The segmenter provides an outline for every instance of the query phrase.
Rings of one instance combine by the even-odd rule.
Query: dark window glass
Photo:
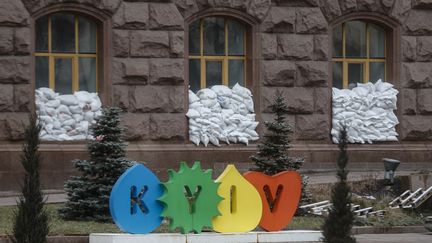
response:
[[[342,89],[343,87],[343,66],[342,62],[333,62],[333,66],[332,64],[333,70],[333,87],[335,87],[339,89]]]
[[[200,60],[196,59],[190,59],[189,62],[189,81],[190,89],[195,92],[197,92],[199,89],[200,91],[200,78],[201,74],[200,69]]]
[[[215,85],[221,85],[222,83],[222,61],[207,61],[206,64],[206,77],[207,87],[211,87]]]
[[[45,87],[49,87],[49,75],[48,66],[49,68],[48,61],[48,57],[39,57],[37,56],[35,61],[36,75],[36,88]]]
[[[221,17],[210,17],[204,19],[204,55],[225,55],[225,28],[224,24],[225,20]]]
[[[379,26],[378,26],[374,24],[370,24],[368,25],[369,33],[369,56],[372,58],[384,58],[385,56],[385,30]]]
[[[343,46],[342,41],[343,43],[342,25],[340,25],[333,29],[333,57],[342,57],[343,55]]]
[[[78,17],[78,23],[79,35],[78,33],[79,41],[79,52],[82,53],[96,53],[96,46],[97,27],[96,23],[84,17]]]
[[[61,94],[71,94],[72,92],[72,59],[70,58],[56,58],[55,61],[55,91],[60,93]]]
[[[38,52],[48,52],[48,16],[44,16],[36,20],[35,28],[36,36],[36,41],[35,50]]]
[[[357,83],[363,83],[363,76],[364,64],[362,63],[348,63],[348,88],[351,88],[356,87]]]
[[[229,87],[233,87],[236,83],[238,83],[243,86],[245,86],[244,77],[244,61],[242,60],[230,60],[229,63]]]
[[[244,25],[236,21],[228,21],[228,39],[229,55],[244,55],[245,28]]]
[[[383,62],[370,62],[369,65],[369,76],[370,82],[375,82],[380,79],[383,81],[385,80],[385,63]]]
[[[189,41],[188,39],[189,47],[189,55],[200,55],[200,22],[199,20],[194,22],[189,26]]]
[[[79,90],[84,90],[90,92],[96,92],[96,58],[79,58]]]
[[[346,57],[366,57],[366,23],[361,21],[351,21],[346,23],[345,22],[346,34]]]
[[[74,23],[75,19],[73,14],[65,14],[53,14],[51,17],[52,39],[52,52],[75,52],[75,25]]]

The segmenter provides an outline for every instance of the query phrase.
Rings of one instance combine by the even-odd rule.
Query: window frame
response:
[[[331,54],[332,52],[332,66],[336,63],[342,63],[342,88],[346,89],[349,87],[348,72],[348,64],[364,64],[363,73],[363,83],[369,82],[370,72],[370,63],[379,62],[384,64],[384,80],[386,80],[388,76],[388,66],[387,62],[388,54],[388,49],[387,45],[388,41],[388,31],[384,26],[380,25],[368,20],[360,19],[351,19],[337,25],[333,26],[332,30],[334,33],[334,29],[341,26],[342,30],[342,57],[333,57],[333,50],[334,46],[332,45]],[[346,57],[346,23],[352,21],[361,21],[365,23],[366,43],[366,58]],[[385,31],[384,36],[384,58],[370,58],[370,29],[368,28],[370,24],[374,24],[379,26]],[[332,36],[332,42],[333,44],[333,34]]]
[[[199,21],[200,35],[200,55],[191,55],[189,52],[189,46],[187,46],[187,53],[188,67],[189,65],[189,60],[200,60],[200,89],[207,88],[206,71],[206,67],[207,61],[222,61],[222,85],[229,86],[229,60],[243,60],[244,68],[244,86],[246,87],[248,84],[247,80],[248,56],[248,44],[247,46],[248,31],[247,24],[240,20],[227,15],[210,15],[208,16],[204,16],[193,21],[189,24],[193,24],[195,21]],[[204,55],[204,19],[212,17],[217,17],[224,18],[224,45],[225,55]],[[243,25],[244,29],[243,37],[243,41],[244,55],[229,55],[229,38],[228,23],[230,20],[235,21]],[[188,28],[186,35],[189,36],[189,30]],[[189,78],[188,76],[189,84],[190,82]]]
[[[34,57],[48,57],[48,73],[49,81],[48,79],[49,88],[55,90],[55,60],[63,58],[72,58],[72,80],[71,89],[72,93],[79,90],[79,58],[95,58],[95,68],[96,66],[95,74],[96,92],[100,91],[99,90],[99,33],[99,27],[97,22],[92,18],[75,12],[63,11],[56,12],[50,13],[40,17],[40,18],[47,17],[48,19],[48,48],[47,52],[34,51]],[[52,52],[52,14],[72,14],[74,17],[74,39],[75,51],[71,53],[63,52]],[[96,34],[95,53],[79,53],[79,22],[78,18],[81,16],[84,17],[95,23],[96,27]],[[37,20],[34,24],[36,29]],[[37,34],[35,31],[34,36]],[[33,41],[36,42],[36,39]]]

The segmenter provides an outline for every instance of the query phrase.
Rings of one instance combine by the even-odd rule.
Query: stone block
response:
[[[405,89],[405,88],[401,90],[401,92],[402,100],[400,101],[402,106],[402,113],[405,115],[415,115],[417,112],[417,91],[414,89]]]
[[[313,36],[311,35],[284,34],[279,34],[278,37],[278,50],[277,48],[278,57],[282,59],[303,60],[311,60],[313,56]]]
[[[403,61],[411,62],[416,60],[417,50],[417,38],[412,36],[402,36],[401,41],[402,49],[402,57]]]
[[[402,139],[405,140],[432,140],[432,127],[431,116],[403,116],[401,120],[402,124]]]
[[[7,133],[7,139],[12,141],[21,140],[24,138],[24,131],[27,126],[28,126],[29,122],[29,116],[28,118],[29,113],[19,112],[3,112],[1,113],[0,114],[0,123],[4,123]]]
[[[357,3],[356,0],[347,0],[343,1],[339,1],[341,12],[344,14],[356,11],[357,7]]]
[[[126,57],[129,55],[130,43],[130,38],[129,31],[125,30],[113,30],[113,36],[112,34],[113,42],[113,55],[116,57]]]
[[[432,12],[428,10],[411,10],[408,17],[407,18],[404,28],[406,33],[412,35],[432,35],[432,21],[424,21],[432,18]]]
[[[15,28],[14,39],[15,54],[22,55],[29,54],[30,52],[30,47],[32,38],[31,37],[31,33],[30,28]]]
[[[416,60],[419,61],[432,61],[432,37],[427,36],[417,37],[417,51]]]
[[[168,32],[162,31],[133,31],[131,34],[131,56],[138,57],[169,57],[170,51],[169,37]]]
[[[129,86],[125,85],[113,85],[112,88],[112,95],[113,93],[112,100],[113,106],[116,106],[126,111],[129,109],[129,101],[130,95],[129,90]]]
[[[14,40],[13,33],[13,28],[5,27],[0,27],[0,55],[7,55],[12,53],[14,49],[13,38]]]
[[[0,83],[25,83],[29,82],[30,78],[30,59],[33,58],[29,56],[27,57],[21,57],[9,56],[7,57],[0,57]]]
[[[4,112],[5,111],[13,111],[14,103],[14,94],[13,85],[11,84],[1,84],[0,87],[0,111]]]
[[[322,33],[326,32],[327,28],[327,22],[319,8],[297,8],[296,11],[296,33]]]
[[[14,93],[13,91],[14,99],[14,111],[25,112],[29,112],[31,109],[31,104],[32,106],[34,101],[33,96],[34,98],[33,94],[32,85],[28,84],[22,84],[18,85],[14,85]]]
[[[158,85],[171,85],[182,84],[184,81],[183,73],[184,67],[184,59],[151,59],[150,64],[150,83]]]
[[[28,21],[29,15],[24,5],[23,5],[22,1],[12,0],[3,0],[1,4],[0,13],[0,26],[23,26],[28,25],[29,21],[29,19]]]
[[[390,12],[390,16],[396,19],[401,23],[405,23],[406,19],[408,16],[410,12],[411,8],[411,0],[396,0],[394,4],[393,5],[392,9]]]
[[[328,71],[329,69],[328,62],[310,61],[306,62],[297,62],[298,73],[297,82],[296,81],[297,86],[319,86],[326,87],[328,84]]]
[[[329,121],[329,115],[321,115],[315,114],[313,115],[300,115],[296,116],[296,139],[301,140],[322,140],[330,138]]]
[[[418,88],[429,87],[431,82],[431,63],[424,63],[418,62],[416,63],[403,63],[402,66],[402,75],[403,87],[412,88]]]
[[[169,33],[170,43],[170,47],[171,53],[170,53],[172,57],[183,57],[184,53],[184,32],[182,31],[172,31]]]
[[[209,243],[232,242],[241,243],[256,243],[257,241],[257,235],[254,233],[231,233],[227,234],[207,233],[202,233],[200,234],[191,234],[187,236],[187,242],[190,243],[200,243],[204,242]]]
[[[283,94],[286,103],[288,107],[289,114],[309,114],[313,113],[314,108],[314,104],[313,89],[307,88],[296,87],[288,88],[272,88],[262,87],[261,93],[262,107],[262,112],[266,113],[270,113],[271,111],[270,105],[273,103],[275,95],[277,90],[280,90]]]
[[[134,29],[146,29],[149,24],[149,8],[148,3],[140,2],[123,2],[119,9],[113,17],[113,28]]]
[[[260,20],[261,20],[266,16],[268,12],[271,7],[271,0],[250,0],[246,11],[248,14],[253,16]]]
[[[314,60],[324,61],[328,61],[329,59],[329,39],[328,35],[315,35],[313,40],[314,44],[314,49],[313,56]]]
[[[418,108],[419,113],[423,115],[431,115],[432,113],[432,89],[419,89],[417,94],[418,94],[417,100]]]
[[[149,63],[148,59],[140,58],[129,59],[123,58],[115,58],[113,61],[112,75],[112,79],[114,84],[129,84],[144,85],[148,83],[149,75]]]
[[[184,20],[182,16],[177,8],[174,3],[150,3],[149,9],[150,15],[149,26],[151,29],[166,30],[184,30]]]
[[[146,235],[140,234],[109,234],[91,233],[89,239],[89,243],[118,243],[122,242],[135,243],[141,242],[150,243],[161,243],[159,242],[168,243],[186,243],[186,235],[176,233],[168,234],[144,234]]]
[[[328,21],[332,21],[334,18],[338,17],[342,14],[341,9],[339,5],[339,1],[337,0],[326,0],[321,7],[322,12],[325,17]]]
[[[413,0],[412,3],[412,7],[416,9],[432,9],[432,0]]]
[[[264,33],[261,35],[262,45],[262,50],[261,48],[262,57],[265,59],[276,59],[278,50],[277,37],[277,35],[275,34],[268,34]]]
[[[134,87],[131,93],[130,104],[132,111],[137,112],[182,112],[184,111],[185,97],[185,91],[183,86],[150,86],[138,86]]]
[[[331,103],[331,89],[329,88],[315,88],[314,93],[315,100],[314,111],[315,113],[324,114],[328,114],[330,113]]]
[[[182,113],[166,113],[156,114],[154,113],[150,115],[150,135],[152,140],[184,140],[187,132],[187,120],[186,116]]]
[[[272,0],[278,5],[282,6],[286,6],[305,7],[316,7],[320,5],[319,0],[289,0],[291,1],[283,0]]]
[[[134,140],[145,140],[149,138],[150,130],[150,114],[134,113],[123,113],[121,116],[121,124],[124,129],[125,129],[124,134],[124,138],[129,141]]]
[[[381,3],[383,1],[377,0],[357,0],[357,8],[359,11],[363,11],[380,12],[384,12],[384,10]]]
[[[263,67],[262,69],[264,81],[264,85],[269,86],[293,86],[294,84],[296,73],[296,67],[293,62],[285,60],[272,60],[270,61],[263,61]]]
[[[321,232],[320,231],[304,230],[292,230],[288,231],[268,232],[258,232],[257,237],[257,242],[272,242],[276,243],[289,242],[305,242],[303,243],[321,242],[321,240],[323,236]]]
[[[261,26],[262,31],[267,32],[274,32],[293,33],[295,30],[295,25],[296,17],[295,10],[292,8],[283,7],[279,7],[274,6],[270,10],[267,16]]]

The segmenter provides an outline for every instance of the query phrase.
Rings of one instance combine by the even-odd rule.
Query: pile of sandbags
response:
[[[347,138],[350,143],[371,143],[374,141],[398,141],[395,126],[399,123],[397,118],[393,111],[396,110],[397,97],[398,91],[394,89],[392,84],[378,80],[375,84],[370,82],[365,84],[358,83],[356,87],[351,90],[347,89],[341,89],[333,88],[333,94],[332,98],[333,104],[332,135],[334,143],[338,143],[339,134],[344,125],[347,129]]]
[[[84,91],[78,91],[73,94],[61,95],[48,88],[40,88],[36,90],[36,110],[42,129],[40,135],[41,140],[50,141],[65,141],[90,139],[94,138],[89,133],[89,126],[95,122],[95,118],[102,114],[101,103],[97,93],[91,93]]]
[[[237,84],[231,90],[228,86],[218,85],[200,90],[196,94],[189,89],[189,109],[186,115],[189,119],[189,137],[192,142],[198,146],[201,142],[205,147],[210,143],[216,146],[220,146],[220,141],[228,144],[241,142],[248,145],[249,141],[254,141],[258,139],[259,135],[255,130],[258,124],[255,120],[254,108],[251,91]]]

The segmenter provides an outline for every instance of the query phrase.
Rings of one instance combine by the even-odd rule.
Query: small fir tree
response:
[[[354,219],[354,215],[351,209],[351,194],[349,185],[347,183],[347,178],[348,172],[346,168],[348,162],[347,145],[347,134],[345,126],[340,133],[339,144],[340,153],[338,160],[338,168],[337,176],[339,180],[332,190],[331,201],[333,205],[330,210],[329,214],[322,227],[324,239],[323,240],[328,243],[355,243],[356,239],[351,235],[351,231]]]
[[[111,190],[116,181],[120,176],[133,162],[125,158],[125,144],[122,138],[123,129],[120,127],[119,108],[111,107],[103,109],[102,114],[91,127],[91,131],[95,139],[90,141],[88,145],[90,160],[74,160],[73,163],[75,167],[82,175],[72,177],[65,184],[65,190],[69,199],[59,211],[60,215],[65,219],[76,220],[88,220],[107,221],[111,220],[109,209],[109,198]]]
[[[255,163],[256,167],[254,170],[262,172],[268,175],[273,175],[283,171],[296,171],[300,169],[304,162],[304,158],[300,157],[290,157],[289,154],[291,139],[293,132],[291,125],[286,120],[286,116],[289,110],[282,93],[278,89],[273,104],[271,105],[271,109],[274,114],[275,118],[273,122],[266,121],[265,124],[267,131],[264,135],[262,144],[258,144],[258,151],[255,155],[251,156],[252,161]],[[310,196],[307,190],[307,184],[308,178],[302,175],[302,190],[301,203],[305,203],[310,200]]]
[[[22,194],[19,198],[18,203],[18,209],[14,213],[15,218],[13,228],[13,234],[11,237],[12,242],[19,243],[45,243],[49,232],[48,215],[44,207],[44,197],[40,187],[40,179],[39,170],[41,161],[41,157],[38,151],[39,145],[39,134],[41,130],[41,126],[37,122],[35,116],[31,116],[29,125],[25,130],[25,143],[23,147],[23,155],[21,155],[21,163],[25,170],[24,181],[22,188]]]

